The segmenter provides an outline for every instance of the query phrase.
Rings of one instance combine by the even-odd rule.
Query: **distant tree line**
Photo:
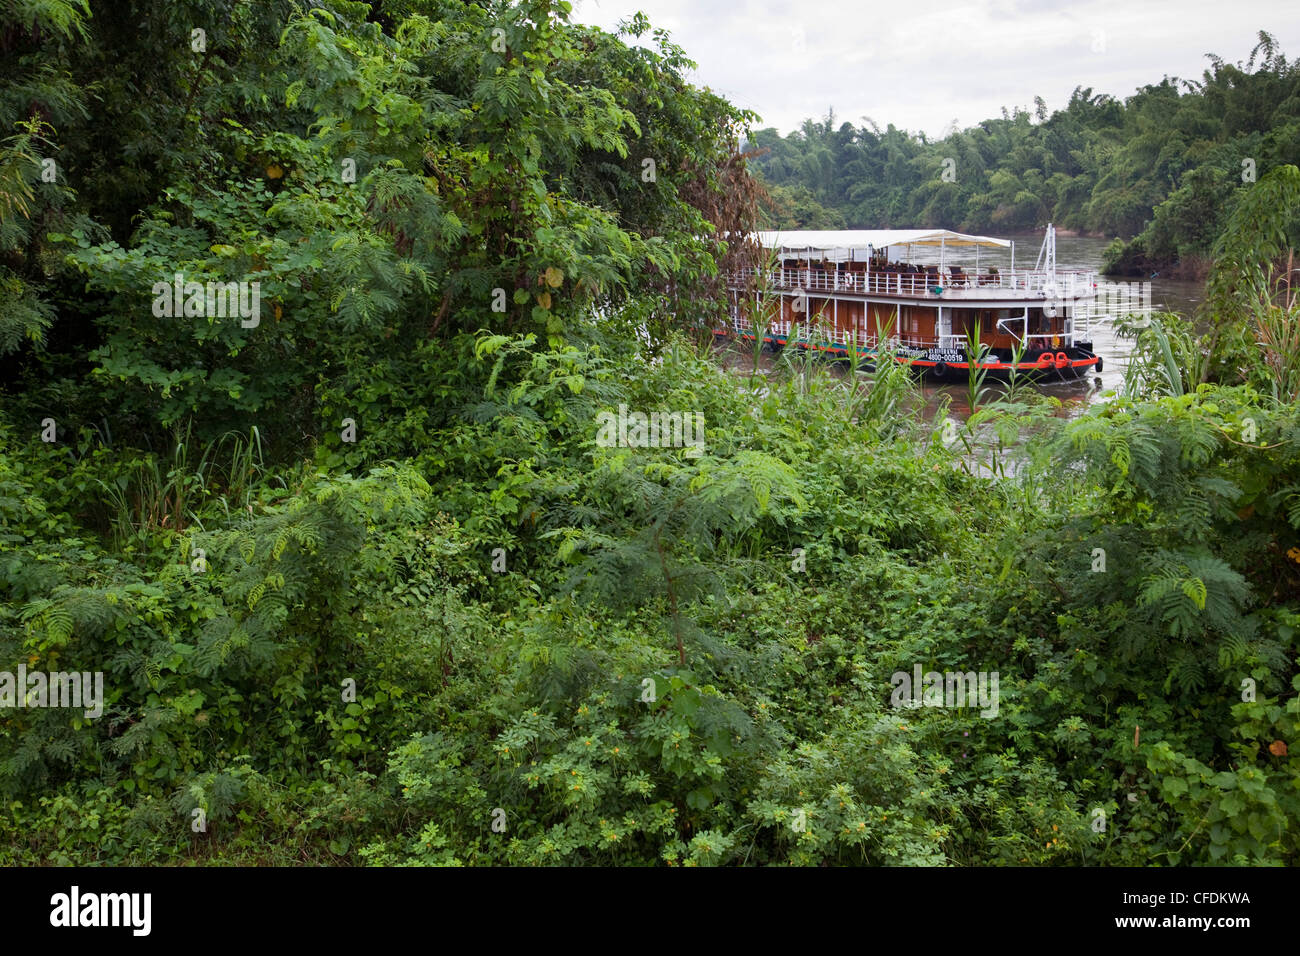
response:
[[[1128,272],[1175,268],[1198,274],[1243,188],[1276,165],[1300,163],[1300,68],[1285,58],[1274,37],[1262,30],[1246,64],[1230,64],[1214,54],[1200,81],[1167,76],[1123,100],[1077,86],[1066,108],[1049,114],[1044,99],[1036,96],[1034,114],[1019,108],[934,141],[889,125],[883,130],[868,117],[863,126],[836,122],[833,110],[784,137],[772,127],[753,132],[748,147],[759,152],[750,162],[768,188],[763,217],[769,227],[810,228],[939,227],[1007,232],[1040,228],[1048,222],[1086,234],[1123,237],[1107,254],[1112,269]]]

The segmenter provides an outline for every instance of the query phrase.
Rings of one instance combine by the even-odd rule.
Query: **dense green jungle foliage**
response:
[[[769,373],[717,361],[700,334],[720,306],[716,272],[741,251],[721,238],[753,227],[757,192],[739,149],[750,116],[684,81],[685,54],[640,18],[628,26],[650,49],[569,22],[567,3],[122,1],[34,0],[0,12],[0,704],[6,672],[103,672],[104,713],[7,705],[0,709],[0,863],[529,864],[1292,864],[1300,863],[1300,308],[1276,282],[1300,170],[1262,165],[1246,211],[1226,220],[1211,288],[1219,321],[1203,339],[1173,315],[1127,329],[1137,351],[1124,391],[1072,422],[1032,388],[970,385],[977,413],[961,425],[926,424],[902,367],[838,374],[791,352]],[[602,414],[620,407],[703,414],[702,448],[607,447],[597,439]],[[894,707],[894,673],[997,672],[996,714],[969,707]],[[201,308],[164,316],[174,273],[196,281],[261,283],[256,324]]]
[[[764,214],[769,228],[937,227],[1002,233],[1037,230],[1047,224],[1095,235],[1130,238],[1108,250],[1108,266],[1113,273],[1137,276],[1171,268],[1193,277],[1204,276],[1216,239],[1245,188],[1274,166],[1300,163],[1300,63],[1288,62],[1272,36],[1262,31],[1246,63],[1233,64],[1213,55],[1200,81],[1166,76],[1123,100],[1077,87],[1066,107],[1050,112],[1039,96],[1032,114],[1021,107],[936,140],[889,126],[883,131],[868,117],[862,126],[836,122],[833,111],[784,136],[771,127],[754,132],[748,141],[753,165],[769,188]],[[1300,220],[1291,221],[1291,239],[1300,238]]]

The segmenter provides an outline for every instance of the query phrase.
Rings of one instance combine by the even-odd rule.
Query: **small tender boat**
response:
[[[1103,360],[1094,353],[1090,331],[1097,292],[1096,272],[1056,270],[1054,228],[1049,225],[1033,270],[1016,270],[1013,241],[941,230],[795,231],[756,233],[756,238],[767,259],[762,268],[739,270],[728,274],[731,326],[714,331],[778,348],[790,345],[872,363],[886,355],[937,380],[965,379],[972,365],[1000,378],[1014,371],[1054,379],[1078,378],[1102,370]],[[1010,249],[1011,269],[979,271],[981,249]],[[939,264],[913,262],[912,253],[917,248],[939,253]],[[952,261],[959,253],[969,260],[973,252],[974,262],[963,266]]]

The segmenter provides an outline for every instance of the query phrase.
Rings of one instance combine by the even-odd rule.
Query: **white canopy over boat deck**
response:
[[[1013,271],[1015,251],[1013,240],[963,234],[943,229],[884,230],[808,230],[761,231],[754,234],[762,247],[779,251],[784,256],[838,263],[847,262],[869,262],[872,254],[894,246],[939,246],[942,265],[947,247],[975,247],[977,272],[980,247],[1011,248]]]
[[[935,246],[1008,248],[1013,245],[1010,240],[981,236],[968,235],[942,229],[913,229],[909,230],[811,230],[765,231],[755,234],[760,244],[765,248],[798,254],[818,253],[814,258],[837,262],[867,260],[873,251],[881,251],[890,246]]]

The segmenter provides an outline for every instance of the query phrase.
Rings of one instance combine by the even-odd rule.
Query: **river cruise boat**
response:
[[[966,379],[973,364],[997,378],[1015,371],[1049,380],[1080,378],[1102,370],[1103,359],[1094,353],[1090,327],[1096,320],[1097,273],[1056,269],[1054,229],[1049,225],[1033,269],[1016,269],[1014,241],[941,230],[787,231],[756,233],[764,258],[760,268],[738,270],[727,275],[731,328],[716,329],[714,334],[761,341],[765,347],[812,349],[872,365],[884,354],[938,381]],[[983,250],[998,250],[999,262],[1010,252],[1010,268],[988,267],[989,253],[984,252],[985,269],[979,264]]]

